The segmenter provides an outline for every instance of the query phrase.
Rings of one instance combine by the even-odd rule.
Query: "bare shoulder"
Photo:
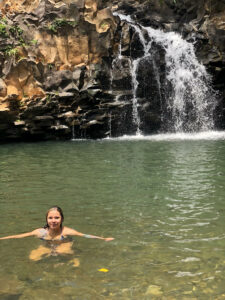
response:
[[[63,229],[63,235],[79,235],[79,232],[74,229],[64,226]]]
[[[46,230],[43,228],[39,228],[35,229],[32,231],[31,232],[32,235],[35,236],[40,237],[43,230]]]

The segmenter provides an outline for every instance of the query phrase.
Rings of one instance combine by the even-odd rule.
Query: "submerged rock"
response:
[[[21,294],[24,287],[24,283],[16,278],[15,277],[15,276],[4,275],[4,278],[2,275],[0,278],[0,296],[1,298],[3,294],[4,295],[8,297],[13,297],[13,295],[19,295]],[[4,298],[7,299],[9,298]]]
[[[145,295],[160,296],[163,294],[161,287],[156,285],[149,285],[149,287],[148,287],[146,292]]]

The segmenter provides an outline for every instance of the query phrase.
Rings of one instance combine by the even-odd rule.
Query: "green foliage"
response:
[[[33,39],[33,40],[30,41],[30,44],[35,45],[39,44],[38,43],[38,40]]]
[[[48,29],[54,33],[57,33],[59,29],[67,25],[74,27],[77,25],[77,21],[71,21],[64,19],[55,19],[48,27]]]
[[[9,26],[6,18],[2,18],[1,20],[0,18],[0,36],[5,38],[12,37],[16,42],[15,44],[19,45],[23,47],[29,46],[25,43],[23,36],[23,30],[18,26],[17,25]],[[14,55],[14,52],[17,50],[12,50],[13,47],[12,46],[8,46],[5,50],[2,50],[9,55]]]
[[[23,36],[23,30],[17,25],[8,25],[7,19],[5,18],[0,18],[0,36],[3,37],[8,38],[10,37],[13,42],[12,43],[7,45],[4,49],[0,50],[4,53],[4,55],[12,57],[13,56],[17,58],[18,60],[19,56],[19,46],[25,47],[29,46],[29,45],[25,43]]]
[[[23,31],[19,26],[15,25],[13,27],[12,25],[9,29],[9,31],[14,38],[19,41],[20,45],[23,47],[29,46],[25,43],[23,36]]]
[[[4,17],[2,17],[0,22],[6,24],[8,24],[8,22],[6,18]]]
[[[7,19],[4,17],[0,19],[0,36],[2,37],[6,37],[4,38],[8,37],[7,28]]]
[[[11,56],[16,56],[17,55],[19,51],[18,48],[15,47],[15,48],[8,47],[5,52],[6,55]]]
[[[14,56],[18,56],[19,50],[18,48],[13,46],[14,45],[7,45],[5,49],[2,49],[2,51],[4,54],[5,55],[10,57]]]
[[[46,103],[52,102],[51,101],[52,99],[52,95],[48,94],[46,97]]]
[[[5,24],[4,23],[0,23],[0,36],[3,37],[8,37],[8,35],[6,29],[7,28]]]
[[[54,66],[53,64],[49,63],[48,66],[49,70],[52,70]]]
[[[10,33],[14,36],[17,37],[21,37],[23,33],[23,31],[19,26],[15,25],[16,26],[11,26],[9,29]]]
[[[107,27],[108,29],[109,24],[108,23],[104,21],[104,23],[103,21],[100,25],[100,29],[101,27],[104,31]]]

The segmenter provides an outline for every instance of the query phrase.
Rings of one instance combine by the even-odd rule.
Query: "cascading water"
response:
[[[187,131],[203,131],[212,129],[214,124],[213,119],[213,112],[215,104],[215,98],[210,87],[210,77],[207,73],[205,67],[198,62],[194,50],[194,46],[181,38],[181,36],[173,32],[165,33],[159,30],[155,30],[147,27],[148,34],[155,42],[159,44],[165,49],[166,75],[166,79],[170,84],[172,88],[166,96],[167,109],[171,114],[172,128],[170,128],[176,132]]]
[[[133,103],[133,122],[137,126],[136,134],[141,134],[140,130],[141,118],[139,113],[137,91],[140,86],[141,81],[152,80],[149,78],[141,78],[139,71],[141,63],[145,68],[147,60],[151,60],[155,81],[157,82],[158,96],[161,107],[161,130],[168,132],[190,132],[205,131],[213,129],[214,124],[213,119],[213,113],[215,106],[215,97],[210,85],[210,77],[207,73],[205,67],[199,63],[195,55],[193,44],[183,40],[179,34],[172,32],[166,32],[135,24],[130,17],[115,13],[119,18],[127,23],[135,31],[144,50],[142,56],[137,58],[130,58],[130,70],[132,78],[133,94],[132,105]],[[165,66],[164,77],[160,76],[157,59],[155,55],[156,51],[153,45],[155,45],[164,51],[164,56]],[[121,49],[120,47],[119,59],[122,58]],[[151,103],[151,98],[147,100]]]

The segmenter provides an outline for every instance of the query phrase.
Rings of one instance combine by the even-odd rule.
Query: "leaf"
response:
[[[102,269],[98,269],[98,271],[102,272],[106,272],[105,273],[109,271],[109,270],[105,268],[100,268]]]

